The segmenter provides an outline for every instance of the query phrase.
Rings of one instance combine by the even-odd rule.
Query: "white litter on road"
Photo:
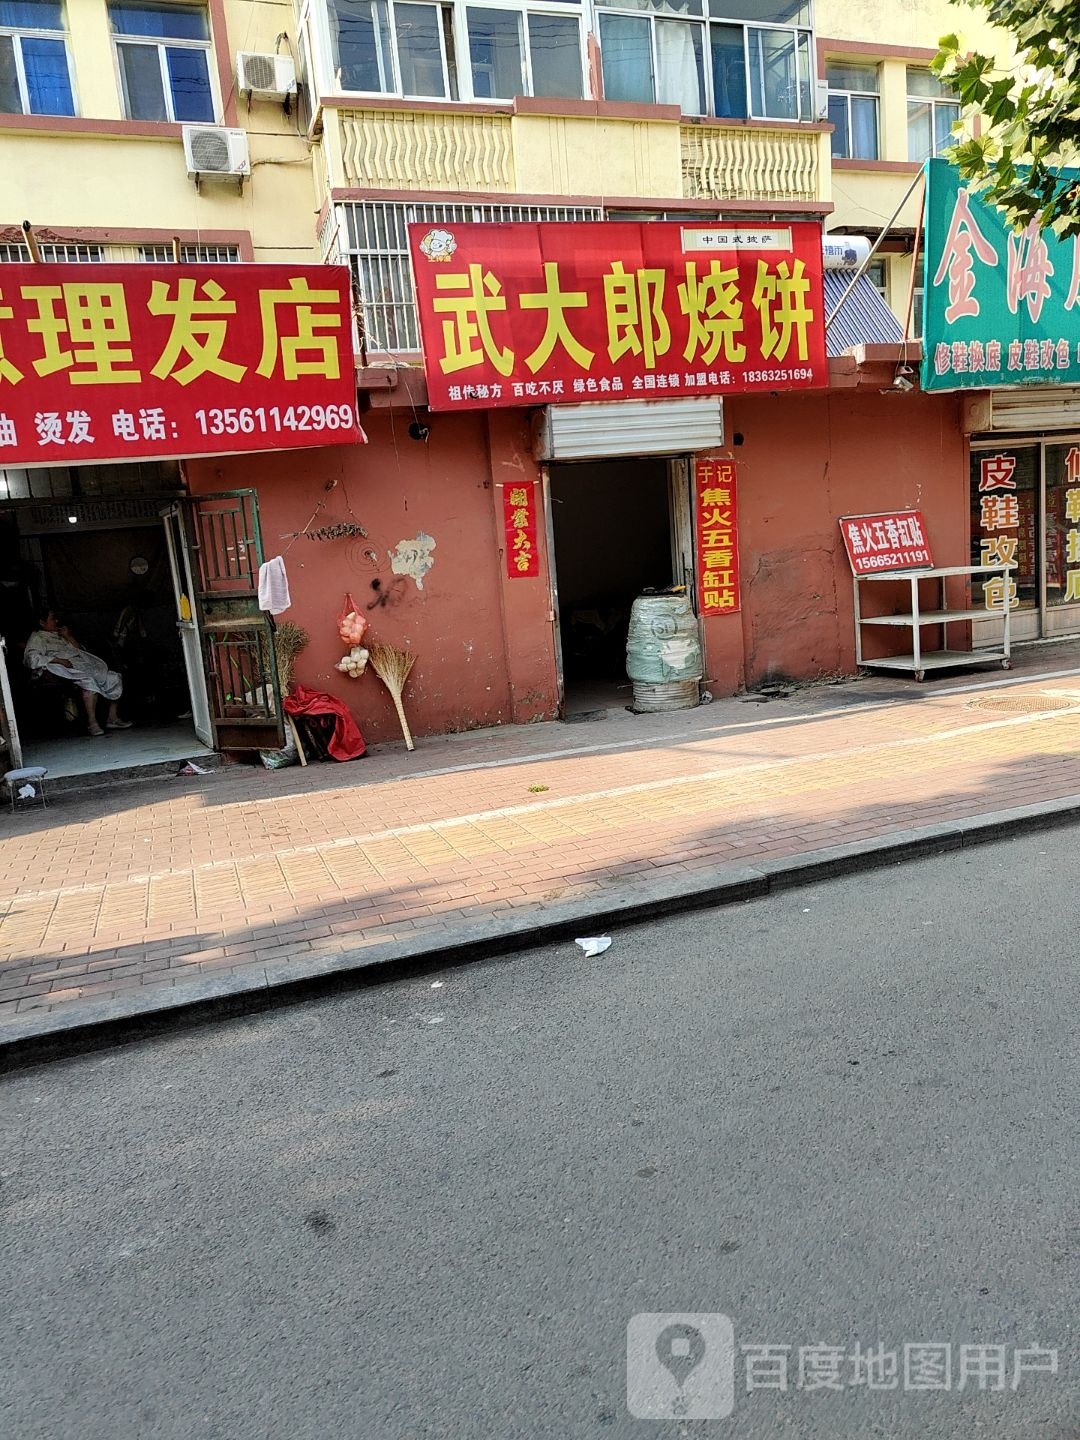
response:
[[[586,957],[590,958],[603,953],[612,945],[611,937],[602,936],[598,937],[579,938],[575,940],[575,944],[581,947]]]

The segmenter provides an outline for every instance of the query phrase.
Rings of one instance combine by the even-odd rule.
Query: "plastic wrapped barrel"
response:
[[[703,662],[697,622],[686,594],[645,594],[635,600],[632,607],[627,640],[627,674],[633,682],[635,711],[656,712],[694,707],[699,703],[699,682],[703,674]]]

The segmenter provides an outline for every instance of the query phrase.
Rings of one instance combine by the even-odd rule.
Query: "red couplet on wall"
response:
[[[350,276],[345,266],[16,264],[0,266],[0,467],[71,464],[328,445],[360,441],[352,345]]]
[[[694,460],[694,484],[698,574],[698,610],[703,616],[738,612],[740,608],[737,509],[736,466],[732,460],[700,456]]]
[[[539,560],[536,539],[535,483],[530,481],[504,486],[503,493],[507,574],[511,578],[536,577],[539,573]]]
[[[841,531],[853,574],[862,575],[894,570],[932,567],[933,559],[921,512],[909,510],[860,516],[843,517],[840,521]]]
[[[430,407],[437,410],[813,388],[827,385],[820,226],[805,221],[765,226],[628,222],[410,225],[410,239]]]

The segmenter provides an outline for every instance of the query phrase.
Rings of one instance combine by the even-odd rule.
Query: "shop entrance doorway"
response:
[[[195,498],[179,494],[179,469],[116,466],[72,471],[0,471],[0,621],[7,685],[3,687],[5,751],[0,760],[47,767],[52,777],[99,773],[198,758],[212,749],[254,750],[279,746],[283,723],[271,627],[258,609],[257,584],[262,555],[256,498],[250,491]],[[104,661],[124,681],[119,713],[133,728],[92,735],[80,688],[57,673],[29,668],[24,662],[25,643],[52,611],[81,648]]]
[[[689,581],[692,568],[688,463],[677,456],[553,463],[548,468],[556,620],[561,660],[560,680],[563,716],[570,719],[590,711],[629,705],[633,688],[626,675],[626,640],[632,602],[647,589],[659,590]]]
[[[1011,625],[1014,641],[1080,634],[1080,436],[1071,438],[977,441],[971,445],[971,551],[973,564],[1014,564]],[[979,649],[999,644],[1001,625],[973,623],[973,645]],[[999,580],[973,584],[973,604],[976,610],[985,602],[1000,605]]]

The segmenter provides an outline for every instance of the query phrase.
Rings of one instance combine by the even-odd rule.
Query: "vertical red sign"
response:
[[[503,486],[507,573],[510,578],[536,577],[539,573],[539,563],[536,536],[535,481]]]
[[[736,467],[732,460],[703,456],[694,460],[695,523],[697,544],[699,613],[704,616],[726,613],[737,613],[740,609],[737,518]]]

